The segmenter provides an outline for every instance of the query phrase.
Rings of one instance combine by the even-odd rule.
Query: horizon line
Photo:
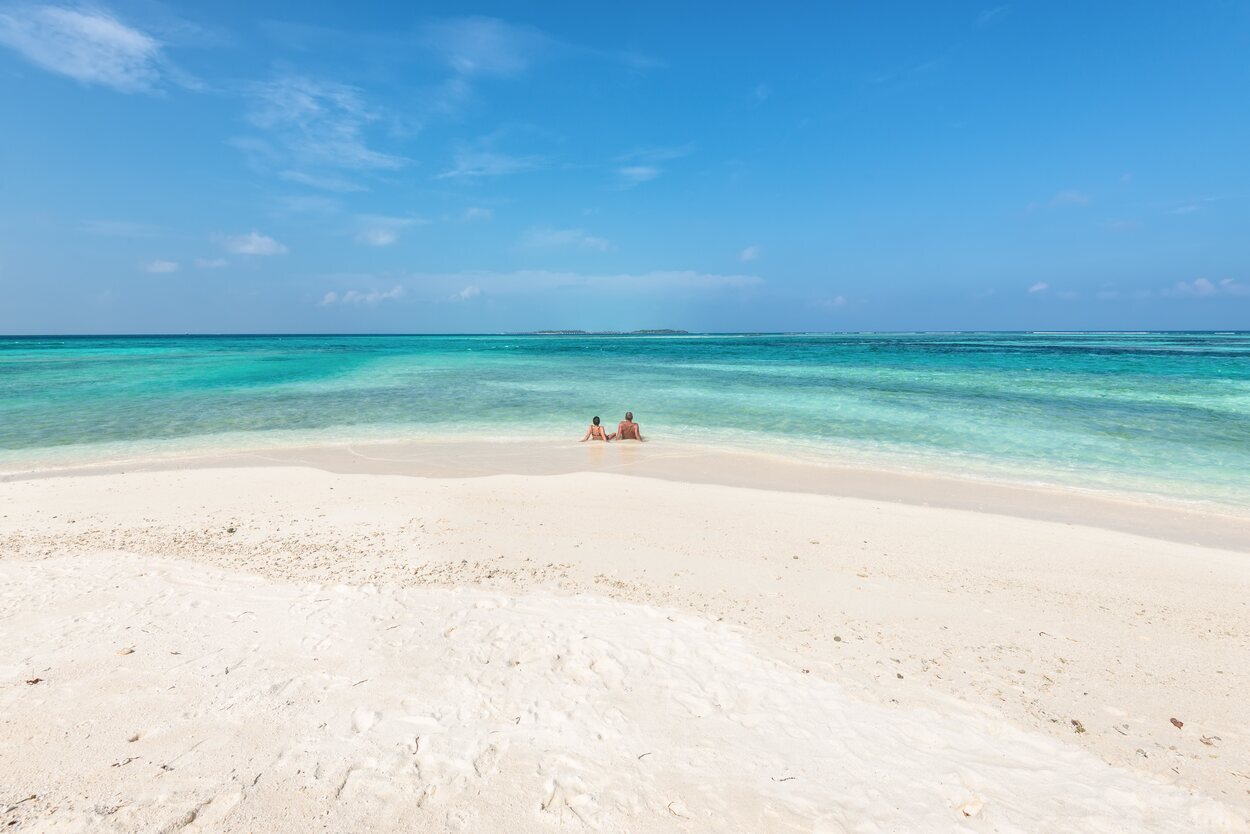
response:
[[[391,331],[324,332],[310,331],[271,332],[257,331],[224,331],[97,333],[46,333],[0,334],[0,339],[107,338],[310,337],[461,337],[484,336],[517,337],[525,336],[544,337],[617,336],[676,338],[687,336],[739,336],[822,335],[898,335],[989,334],[1034,335],[1140,335],[1175,334],[1250,335],[1250,330],[1238,329],[1124,329],[1110,330],[1088,329],[1066,330],[1013,329],[999,330],[969,329],[827,330],[799,330],[685,331],[674,329],[647,328],[633,331],[554,329],[515,331],[415,332]]]

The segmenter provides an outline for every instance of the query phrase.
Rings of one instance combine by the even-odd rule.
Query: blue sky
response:
[[[738,330],[1250,328],[1250,4],[1242,2],[781,3],[702,4],[464,3],[109,3],[46,5],[0,1],[0,332],[472,332],[548,328]]]

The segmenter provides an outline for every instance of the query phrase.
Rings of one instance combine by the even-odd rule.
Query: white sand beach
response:
[[[1250,523],[1193,506],[1154,506],[1104,497],[900,475],[861,476],[656,444],[516,451],[490,444],[301,450],[7,475],[0,485],[0,761],[0,823],[25,831],[590,830],[613,831],[1247,831],[1250,812]]]

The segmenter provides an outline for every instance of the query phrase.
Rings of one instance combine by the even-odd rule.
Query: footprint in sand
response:
[[[498,764],[503,755],[506,743],[497,744],[493,742],[480,752],[473,761],[473,767],[479,778],[485,777],[499,771]]]
[[[376,723],[380,717],[380,713],[364,708],[356,710],[352,716],[352,727],[354,731],[359,734],[367,733]]]

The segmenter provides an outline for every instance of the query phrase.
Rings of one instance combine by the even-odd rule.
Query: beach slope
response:
[[[591,473],[453,478],[337,474],[299,467],[193,469],[18,480],[0,483],[0,632],[8,648],[0,684],[0,753],[6,818],[26,830],[305,830],[311,825],[430,830],[852,830],[1245,831],[1250,795],[1246,708],[1236,683],[1250,673],[1250,575],[1246,554],[1043,520],[859,499]]]

